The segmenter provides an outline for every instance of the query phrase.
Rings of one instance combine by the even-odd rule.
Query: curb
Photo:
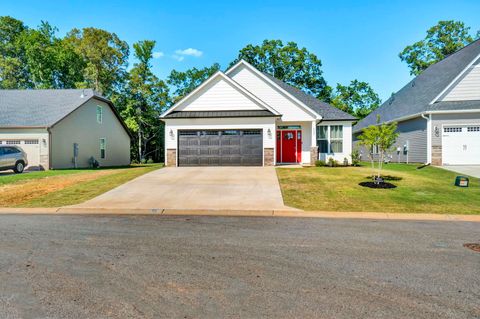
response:
[[[480,215],[462,215],[440,214],[422,214],[400,213],[357,212],[336,212],[314,211],[288,210],[210,210],[166,209],[161,208],[145,209],[91,208],[69,207],[62,207],[60,208],[0,208],[0,215],[5,214],[33,214],[46,215],[50,214],[61,215],[146,215],[185,216],[207,216],[238,217],[273,217],[296,218],[320,218],[343,219],[365,219],[388,220],[407,220],[430,221],[455,221],[480,222]]]

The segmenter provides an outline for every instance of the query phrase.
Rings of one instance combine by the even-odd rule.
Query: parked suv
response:
[[[27,157],[26,153],[19,147],[12,145],[0,145],[0,170],[7,170],[12,169],[16,173],[23,173],[24,169],[28,164]]]

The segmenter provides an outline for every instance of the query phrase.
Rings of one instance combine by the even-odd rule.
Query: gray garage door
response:
[[[263,162],[263,139],[261,130],[185,130],[178,133],[179,166],[261,166]]]

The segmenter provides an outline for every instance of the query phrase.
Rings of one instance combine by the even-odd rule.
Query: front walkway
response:
[[[95,198],[74,207],[111,209],[187,209],[240,210],[263,210],[286,209],[274,167],[180,167],[178,168],[164,168],[144,175]]]
[[[453,166],[455,165],[450,165],[448,166],[442,166],[442,168],[448,170],[456,172],[460,174],[466,175],[478,178],[480,178],[480,165],[459,165]]]

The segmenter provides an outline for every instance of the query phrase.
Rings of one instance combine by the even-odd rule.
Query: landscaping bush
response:
[[[333,157],[331,157],[329,158],[327,163],[329,167],[335,167],[339,166],[338,160],[337,162]]]
[[[326,162],[322,160],[318,160],[316,161],[315,162],[315,166],[320,167],[326,166]]]
[[[358,149],[354,149],[352,152],[351,157],[352,162],[352,166],[360,166],[361,156],[361,155]]]
[[[147,160],[147,164],[153,164],[154,162],[152,158],[151,157]]]

